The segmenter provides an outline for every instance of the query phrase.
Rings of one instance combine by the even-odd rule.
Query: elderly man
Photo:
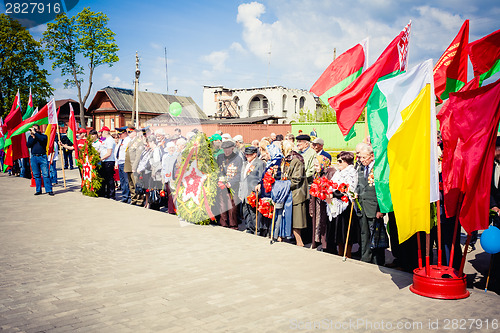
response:
[[[358,171],[358,184],[356,191],[359,197],[359,202],[361,206],[360,218],[361,240],[360,249],[361,247],[361,261],[373,263],[381,266],[385,265],[385,249],[371,249],[370,247],[372,234],[376,221],[383,218],[385,214],[381,213],[378,204],[373,178],[374,153],[372,148],[369,144],[364,144],[359,147],[359,155],[362,166]]]
[[[244,152],[246,157],[246,161],[243,165],[242,169],[240,186],[238,195],[242,202],[242,216],[246,226],[246,233],[255,233],[255,229],[256,215],[255,208],[252,208],[248,202],[247,198],[255,188],[262,178],[266,164],[265,162],[257,158],[258,148],[251,146],[244,148]]]
[[[104,141],[102,144],[103,148],[101,150],[101,160],[103,172],[103,177],[104,179],[102,185],[105,198],[115,198],[114,170],[115,162],[115,157],[113,153],[116,144],[113,138],[110,134],[110,129],[106,126],[101,128]]]
[[[142,151],[144,150],[144,141],[141,133],[140,136],[134,126],[128,126],[127,131],[128,137],[131,139],[126,149],[125,159],[124,164],[124,171],[127,174],[131,200],[130,204],[135,205],[142,206],[144,199],[143,195],[136,193],[136,175],[135,175]]]
[[[330,163],[331,161],[331,155],[325,151],[323,150],[324,144],[324,140],[320,138],[317,138],[313,140],[312,147],[315,152],[319,155],[321,155],[329,159]]]
[[[126,151],[129,143],[131,139],[128,135],[127,131],[127,127],[122,127],[116,129],[119,135],[119,139],[117,144],[115,148],[115,168],[118,169],[119,176],[120,182],[120,188],[122,192],[122,197],[120,201],[127,203],[130,198],[130,192],[127,173],[124,170]]]
[[[229,227],[233,229],[238,229],[238,205],[239,201],[237,196],[239,189],[239,184],[241,179],[242,159],[234,152],[235,142],[230,140],[222,143],[223,154],[219,155],[217,158],[217,163],[220,169],[218,202],[220,206],[220,224],[224,227]]]
[[[297,147],[298,151],[304,159],[304,166],[307,180],[309,185],[313,184],[312,183],[315,170],[314,169],[314,161],[316,158],[316,153],[310,146],[310,136],[306,134],[296,136],[297,143]]]
[[[244,151],[245,147],[242,135],[237,135],[233,137],[233,141],[235,142],[235,152],[241,157],[243,161],[246,161],[246,157]]]

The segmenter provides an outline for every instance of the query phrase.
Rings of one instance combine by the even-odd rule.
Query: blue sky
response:
[[[470,19],[470,41],[474,41],[500,28],[500,2],[496,0],[442,0],[438,1],[376,0],[292,0],[226,1],[219,0],[151,1],[110,0],[90,1],[81,1],[67,15],[74,15],[85,7],[105,13],[109,18],[109,26],[116,34],[120,61],[112,67],[102,66],[95,71],[93,90],[87,106],[97,90],[107,86],[132,88],[135,68],[135,51],[139,52],[141,73],[140,90],[166,93],[166,83],[164,50],[166,46],[168,57],[168,82],[169,94],[177,89],[179,95],[193,97],[199,107],[203,105],[202,94],[204,85],[222,85],[229,88],[245,88],[275,85],[308,90],[332,60],[334,47],[339,55],[366,37],[370,38],[369,64],[373,63],[382,51],[408,22],[412,20],[409,55],[409,67],[430,58],[436,62],[458,32],[465,19]],[[51,84],[55,89],[55,99],[68,98],[77,99],[76,91],[62,88],[64,80],[58,71],[49,70]],[[45,25],[29,30],[38,41]],[[497,74],[486,84],[498,78]]]

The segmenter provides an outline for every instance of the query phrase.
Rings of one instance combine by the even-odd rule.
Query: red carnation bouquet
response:
[[[272,186],[275,181],[275,180],[271,173],[271,172],[270,168],[265,174],[263,180],[263,185],[266,192],[270,192],[272,190]]]
[[[337,189],[338,185],[334,183],[329,179],[323,176],[324,177],[314,179],[313,183],[311,186],[310,191],[310,195],[314,197],[321,198],[319,199],[324,200],[328,197],[327,196],[333,193],[333,190]]]
[[[274,206],[271,199],[269,198],[262,198],[260,199],[259,200],[259,204],[258,211],[265,217],[269,218],[273,218],[274,208]]]
[[[251,192],[251,194],[246,198],[249,205],[253,208],[257,207],[256,206],[256,196],[255,192]]]

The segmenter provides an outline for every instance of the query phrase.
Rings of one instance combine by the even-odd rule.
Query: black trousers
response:
[[[104,197],[109,198],[115,198],[115,193],[114,172],[114,166],[115,162],[113,161],[105,161],[107,162],[102,162],[102,172],[104,180],[103,179],[103,184],[102,184]]]

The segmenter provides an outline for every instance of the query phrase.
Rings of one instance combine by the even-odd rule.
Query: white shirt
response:
[[[124,139],[120,139],[118,143],[115,148],[114,152],[115,160],[116,164],[125,164],[125,160],[126,150],[131,140],[128,136]]]
[[[113,137],[109,136],[104,140],[104,141],[102,144],[103,147],[100,154],[101,158],[106,155],[108,150],[110,149],[112,153],[111,154],[109,157],[104,160],[104,162],[113,162],[115,161],[115,157],[113,152],[116,145],[115,141],[114,141]]]

